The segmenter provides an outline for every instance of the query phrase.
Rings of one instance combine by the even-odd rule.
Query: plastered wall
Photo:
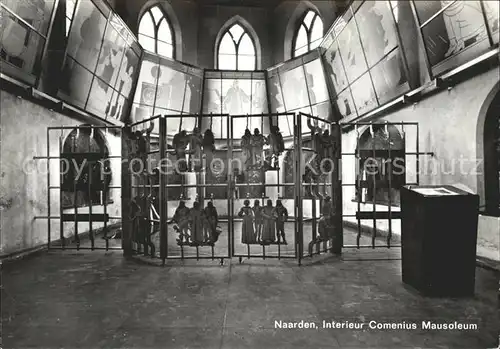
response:
[[[493,91],[498,90],[498,70],[496,68],[443,91],[390,114],[375,122],[419,122],[419,152],[434,152],[434,157],[420,156],[419,180],[420,184],[429,184],[460,185],[481,196],[481,204],[484,204],[484,184],[482,155],[478,150],[478,145],[482,140],[477,130],[484,121],[485,106]],[[500,218],[479,216],[478,254],[496,260],[500,259],[499,239],[500,233]],[[343,183],[355,183],[355,157],[344,156],[342,161]],[[354,187],[346,187],[343,192],[344,200],[344,214],[355,214],[358,205],[354,200]],[[356,130],[343,134],[342,145],[342,153],[353,153],[356,149]],[[407,152],[416,152],[417,148],[416,128],[407,126],[405,131]],[[407,156],[407,183],[416,182],[416,157]],[[377,220],[377,229],[388,231],[388,221]],[[392,225],[393,233],[399,235],[401,231],[400,222],[394,220]],[[372,204],[361,206],[361,210],[372,211]],[[372,221],[363,221],[364,226],[373,227]],[[387,206],[378,206],[377,211],[388,210]],[[392,209],[399,210],[399,206]],[[364,131],[359,129],[360,134]]]

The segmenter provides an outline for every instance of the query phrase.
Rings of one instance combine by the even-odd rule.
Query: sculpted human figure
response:
[[[271,150],[271,154],[270,163],[271,167],[276,168],[278,167],[279,156],[283,153],[284,149],[284,141],[281,133],[278,126],[271,126],[271,132],[268,137],[267,141],[270,146]]]
[[[238,216],[243,219],[241,237],[241,242],[244,244],[251,244],[256,242],[255,238],[254,223],[254,212],[250,205],[250,200],[244,200],[244,206],[239,210]]]
[[[186,158],[187,148],[190,142],[190,138],[184,129],[174,136],[173,141],[173,149],[174,147],[177,162],[176,167],[180,172],[185,172],[187,169]]]
[[[255,224],[255,234],[256,232],[255,241],[258,242],[262,242],[262,229],[263,221],[262,212],[262,208],[260,205],[260,201],[255,199],[254,204],[254,205],[252,209],[254,214]]]
[[[267,200],[267,205],[262,208],[261,213],[263,219],[262,232],[262,243],[267,244],[274,243],[276,239],[276,235],[275,231],[276,229],[275,218],[273,214],[274,212],[274,208],[272,205],[272,200]]]
[[[216,209],[212,201],[209,201],[207,205],[204,210],[204,219],[205,217],[204,232],[205,242],[213,243],[217,241],[218,237],[217,229],[218,219],[218,214]]]
[[[204,241],[203,224],[205,219],[205,215],[203,210],[199,202],[195,201],[192,207],[189,212],[189,220],[191,231],[191,239],[194,244],[202,244]]]
[[[209,129],[207,129],[204,134],[202,145],[203,147],[203,154],[205,157],[206,165],[208,168],[211,164],[214,156],[215,148],[215,138],[213,132]]]
[[[202,161],[202,153],[203,137],[201,133],[199,128],[195,127],[192,134],[190,136],[190,149],[191,151],[189,164],[190,170],[194,171],[198,171],[200,169]]]
[[[249,129],[245,129],[245,132],[241,140],[242,156],[243,160],[242,171],[245,172],[248,166],[252,165],[253,160],[252,159],[252,147],[251,143],[252,139],[252,135]]]
[[[190,211],[188,207],[186,207],[185,202],[181,200],[174,214],[172,221],[177,223],[177,229],[179,236],[178,243],[188,243],[190,238],[189,231],[189,211]]]
[[[266,141],[265,142],[265,137],[261,134],[258,128],[255,128],[251,139],[252,157],[252,166],[257,168],[258,166],[262,164],[263,150],[264,145]]]
[[[281,200],[277,200],[276,202],[276,206],[274,209],[273,216],[275,217],[276,221],[276,229],[278,245],[280,243],[282,238],[282,240],[283,244],[287,244],[284,226],[285,228],[285,223],[288,219],[288,212],[286,208],[282,204]]]

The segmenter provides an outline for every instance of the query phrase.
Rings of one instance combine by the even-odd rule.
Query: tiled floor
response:
[[[221,267],[217,261],[170,262],[163,268],[125,260],[119,252],[53,252],[3,266],[2,312],[3,322],[3,348],[172,348],[237,349],[241,348],[272,349],[313,348],[492,348],[497,346],[497,335],[500,331],[496,300],[497,280],[495,273],[477,268],[476,296],[472,299],[440,299],[424,298],[401,284],[401,266],[398,260],[359,260],[363,252],[346,252],[344,259],[315,257],[319,262],[298,266],[296,261],[260,260],[228,261]],[[422,320],[475,323],[479,329],[470,331],[389,330],[315,329],[275,329],[275,321],[313,321],[321,327],[322,321],[383,322],[416,322],[419,328]]]

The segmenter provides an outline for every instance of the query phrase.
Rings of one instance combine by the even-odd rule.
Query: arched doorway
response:
[[[485,200],[485,214],[499,216],[500,214],[500,92],[497,92],[486,113],[483,135],[484,159],[484,178]]]
[[[399,189],[405,182],[404,160],[405,148],[404,140],[399,131],[394,125],[386,125],[379,124],[368,127],[359,138],[358,148],[356,152],[359,156],[356,172],[364,184],[357,187],[356,200],[362,203],[373,203],[385,205],[399,206],[400,200]]]

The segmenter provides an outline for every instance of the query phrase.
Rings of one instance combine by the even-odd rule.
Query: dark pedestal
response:
[[[479,201],[479,197],[451,186],[426,186],[414,187],[406,186],[401,189],[402,235],[402,277],[404,282],[423,294],[428,296],[447,297],[465,297],[474,295],[477,232]]]

